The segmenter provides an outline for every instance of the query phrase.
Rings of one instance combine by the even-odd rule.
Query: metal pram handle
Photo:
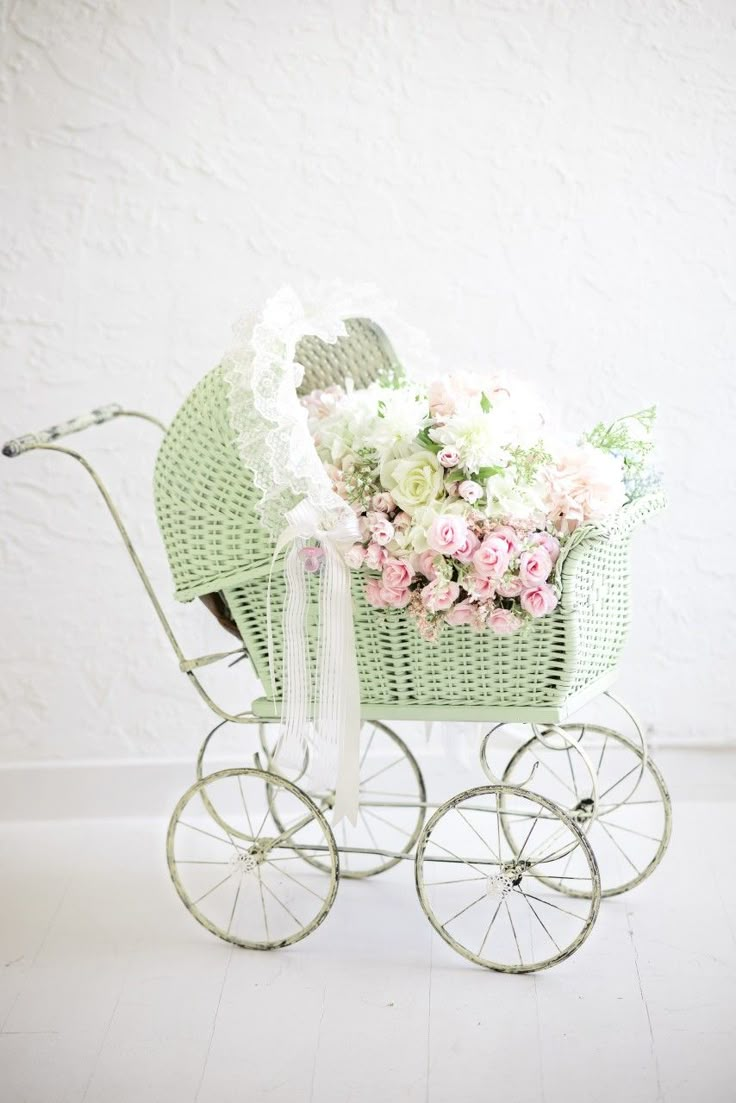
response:
[[[164,430],[164,425],[154,417],[134,411],[125,410],[119,403],[112,403],[95,409],[89,412],[39,431],[35,433],[31,433],[9,440],[2,448],[3,455],[12,458],[37,447],[50,444],[62,437],[79,432],[91,426],[102,424],[120,416],[132,416],[142,418],[156,424]]]

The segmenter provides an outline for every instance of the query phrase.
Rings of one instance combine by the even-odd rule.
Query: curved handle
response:
[[[60,438],[83,430],[93,425],[100,424],[111,420],[124,412],[122,406],[116,402],[94,409],[87,413],[37,432],[24,435],[9,441],[2,448],[3,455],[12,458],[41,445],[54,441]]]

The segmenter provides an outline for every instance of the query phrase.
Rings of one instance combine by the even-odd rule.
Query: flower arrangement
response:
[[[354,508],[363,538],[345,553],[349,567],[366,573],[365,596],[378,609],[407,611],[425,639],[435,640],[444,624],[509,635],[555,609],[560,598],[556,567],[573,532],[582,524],[606,518],[650,487],[653,477],[647,468],[655,412],[652,408],[596,428],[573,443],[551,434],[528,389],[496,376],[486,379],[461,372],[423,384],[394,375],[362,389],[335,386],[309,394],[302,400],[316,449],[338,494]],[[320,570],[321,548],[308,547],[301,553],[305,570]]]

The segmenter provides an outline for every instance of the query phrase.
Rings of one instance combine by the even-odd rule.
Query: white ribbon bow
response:
[[[355,514],[347,507],[331,527],[324,527],[323,519],[306,497],[285,515],[288,524],[276,541],[271,570],[279,553],[291,543],[285,562],[286,597],[283,613],[283,678],[281,730],[276,757],[293,766],[302,764],[308,744],[311,750],[310,775],[316,784],[335,788],[333,824],[347,817],[354,826],[358,818],[359,774],[360,696],[355,646],[349,569],[342,558],[345,550],[361,538]],[[308,542],[318,540],[324,553],[320,576],[316,676],[312,685],[308,647],[306,570],[299,554]],[[271,681],[273,687],[273,649],[270,584],[269,580],[267,624]]]

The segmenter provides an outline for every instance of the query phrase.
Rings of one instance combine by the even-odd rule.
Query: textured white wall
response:
[[[732,739],[734,584],[733,418],[736,413],[733,355],[736,339],[736,8],[732,0],[320,0],[117,0],[4,0],[2,10],[2,188],[0,437],[35,428],[113,399],[170,417],[189,388],[220,355],[235,315],[287,280],[299,284],[320,275],[374,281],[429,335],[447,365],[496,363],[532,379],[578,426],[658,400],[671,511],[637,541],[636,618],[621,687],[661,738]],[[69,460],[36,454],[1,464],[2,691],[0,760],[191,753],[209,720],[177,669],[95,493]],[[111,478],[164,593],[170,588],[149,503],[155,429],[130,423],[90,431],[84,442]],[[175,617],[192,646],[221,646],[205,613],[185,606]]]

